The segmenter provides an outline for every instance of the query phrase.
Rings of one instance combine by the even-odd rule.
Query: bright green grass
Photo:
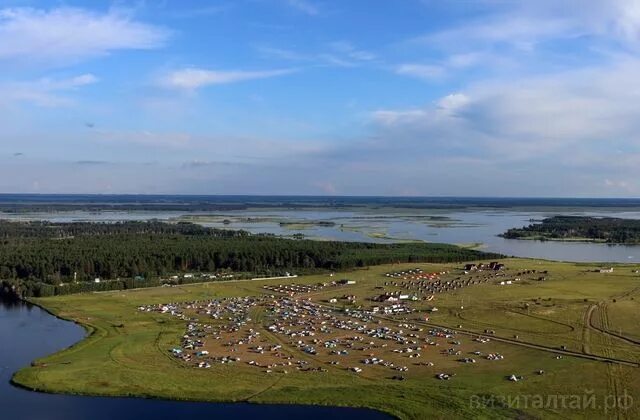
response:
[[[243,296],[261,293],[263,284],[281,284],[283,280],[218,283],[76,295],[40,299],[36,302],[59,316],[79,322],[91,331],[91,335],[76,346],[38,361],[36,366],[26,368],[15,374],[14,381],[24,386],[50,392],[102,395],[124,395],[210,401],[247,401],[259,403],[292,403],[368,407],[381,410],[401,418],[571,418],[639,418],[640,381],[637,368],[609,364],[566,356],[558,361],[552,353],[499,342],[484,343],[478,350],[500,352],[506,359],[498,362],[480,361],[476,364],[453,364],[446,370],[457,374],[452,381],[437,381],[433,376],[439,368],[410,369],[403,382],[388,380],[389,373],[378,376],[355,375],[340,369],[331,369],[326,373],[291,372],[287,374],[267,374],[246,365],[215,365],[209,370],[191,368],[169,356],[167,349],[178,344],[184,331],[184,322],[166,315],[137,312],[138,305],[210,298],[217,296]],[[640,286],[640,279],[631,273],[631,267],[617,266],[613,274],[589,273],[592,266],[519,259],[506,260],[508,267],[550,270],[546,282],[521,282],[512,286],[480,285],[437,296],[433,302],[417,304],[421,307],[439,306],[440,311],[432,316],[431,322],[475,331],[496,330],[496,335],[555,347],[566,345],[570,350],[581,351],[586,339],[590,353],[633,360],[640,359],[639,347],[592,332],[584,336],[583,312],[592,304],[606,300],[609,311],[609,325],[631,335],[638,334],[637,322],[625,320],[627,315],[637,316],[637,303],[629,296],[613,304],[612,299]],[[508,408],[495,404],[488,407],[477,407],[470,403],[474,395],[506,397],[542,395],[595,393],[598,403],[617,389],[637,397],[637,404],[628,410],[603,412],[602,408],[586,411],[564,406],[540,408],[525,404]],[[336,275],[337,279],[347,277],[358,281],[349,290],[364,304],[386,280],[382,273],[418,266],[427,271],[454,270],[454,265],[404,264],[382,266]],[[290,281],[314,283],[330,280],[327,276],[306,276]],[[526,376],[524,382],[512,383],[504,378],[512,373]],[[336,291],[324,291],[313,296],[316,301],[331,297]],[[534,375],[539,368],[545,370],[545,375]]]

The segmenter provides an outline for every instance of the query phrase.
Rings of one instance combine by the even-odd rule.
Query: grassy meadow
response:
[[[140,312],[137,307],[145,305],[264,294],[263,285],[287,283],[310,284],[331,281],[327,275],[306,276],[288,280],[254,280],[72,295],[33,300],[54,314],[81,324],[89,331],[87,339],[70,348],[40,360],[15,374],[13,381],[20,385],[45,392],[122,396],[132,396],[205,401],[237,401],[370,407],[404,419],[443,418],[640,418],[640,379],[637,364],[640,360],[640,346],[632,342],[640,338],[640,274],[632,273],[633,266],[617,265],[613,273],[594,273],[597,266],[522,259],[505,259],[507,277],[521,279],[510,285],[500,286],[497,280],[436,294],[434,300],[411,303],[416,312],[397,318],[397,322],[412,322],[427,329],[436,325],[466,332],[456,335],[466,355],[475,349],[502,354],[505,360],[489,361],[479,357],[477,363],[461,363],[454,357],[441,354],[447,343],[424,350],[423,359],[433,361],[434,366],[412,366],[401,381],[391,379],[390,372],[368,367],[359,375],[342,368],[329,367],[323,372],[266,373],[241,363],[197,369],[171,356],[168,350],[180,344],[186,322],[164,314]],[[356,280],[356,284],[344,287],[364,308],[375,304],[369,300],[389,280],[384,273],[418,267],[426,271],[449,271],[448,276],[463,277],[459,264],[405,264],[380,266],[335,275],[333,279],[346,278]],[[573,396],[594,395],[595,405],[584,407],[563,399]],[[636,398],[636,404],[616,408],[612,397],[626,394]],[[326,302],[336,294],[332,289],[308,294],[314,302]],[[481,345],[472,340],[472,333],[484,334],[487,329],[495,339]],[[578,357],[583,354],[601,356],[630,363],[607,362]],[[518,275],[526,270],[545,271],[545,281],[537,281],[538,275]],[[456,375],[446,382],[434,378],[440,371]],[[324,365],[324,358],[301,354],[313,364]],[[512,374],[525,377],[516,383],[506,380]],[[435,305],[439,311],[424,316]],[[256,316],[256,328],[264,327]],[[558,353],[562,346],[568,354]]]

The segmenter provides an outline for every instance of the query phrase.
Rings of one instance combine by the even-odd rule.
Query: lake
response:
[[[357,241],[386,243],[413,240],[467,245],[474,244],[483,250],[513,256],[579,262],[607,262],[640,263],[640,246],[614,245],[573,242],[560,242],[505,239],[497,236],[510,228],[527,225],[536,220],[556,215],[601,216],[640,219],[640,206],[615,207],[562,205],[553,202],[546,205],[537,205],[527,209],[521,206],[507,207],[467,207],[459,209],[382,207],[367,205],[338,208],[329,206],[314,208],[253,208],[244,210],[195,212],[175,211],[80,211],[11,213],[0,213],[0,218],[12,220],[47,220],[57,222],[90,221],[114,222],[125,220],[144,220],[187,221],[222,229],[240,229],[255,233],[266,233],[289,237],[300,233],[306,238],[322,240]]]
[[[94,420],[133,419],[138,420],[148,418],[173,420],[187,418],[201,419],[254,418],[265,420],[289,418],[322,419],[390,419],[391,417],[379,412],[365,409],[294,405],[260,405],[245,403],[201,403],[129,398],[89,397],[31,392],[11,385],[9,380],[15,371],[30,364],[34,359],[50,354],[74,344],[85,336],[84,330],[76,324],[58,319],[38,307],[17,301],[9,301],[0,297],[0,384],[0,418],[10,420]]]

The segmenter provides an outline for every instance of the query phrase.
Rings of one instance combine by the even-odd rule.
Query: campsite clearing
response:
[[[402,264],[377,266],[351,272],[283,279],[238,281],[84,294],[38,299],[34,301],[59,316],[76,321],[89,329],[89,337],[71,348],[45,358],[18,372],[13,380],[20,385],[42,391],[100,395],[121,395],[209,401],[239,401],[372,407],[402,418],[448,417],[455,418],[567,417],[572,418],[599,417],[638,418],[640,409],[624,396],[640,396],[638,369],[640,346],[632,341],[639,335],[634,319],[640,294],[640,279],[631,266],[617,265],[613,273],[597,273],[596,265],[560,263],[525,259],[501,259],[503,266],[447,264]]]

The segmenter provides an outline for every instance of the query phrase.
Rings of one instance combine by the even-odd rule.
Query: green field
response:
[[[255,310],[250,325],[271,340],[279,340],[286,351],[312,366],[325,367],[324,371],[267,371],[242,363],[212,365],[211,369],[199,369],[172,356],[169,350],[180,345],[186,321],[166,314],[139,311],[138,306],[228,297],[265,296],[263,285],[327,283],[328,275],[306,276],[290,280],[244,281],[85,294],[38,299],[34,301],[59,316],[76,321],[91,331],[88,338],[71,348],[45,358],[18,372],[13,380],[22,386],[49,392],[101,395],[138,396],[209,401],[246,401],[258,403],[290,403],[369,407],[403,418],[640,418],[640,378],[637,364],[640,360],[639,328],[640,275],[631,272],[637,267],[617,265],[613,273],[594,273],[596,266],[509,258],[503,278],[515,280],[511,285],[499,286],[499,276],[485,282],[436,294],[432,301],[420,300],[409,304],[416,311],[407,315],[378,316],[372,323],[391,327],[410,322],[421,335],[436,325],[458,331],[453,339],[465,358],[475,350],[502,354],[505,360],[491,361],[476,355],[477,363],[460,363],[459,357],[440,354],[453,344],[443,339],[435,346],[425,346],[420,361],[432,361],[434,366],[421,366],[387,349],[385,359],[403,361],[409,368],[401,381],[392,379],[394,373],[381,366],[370,367],[358,364],[362,357],[352,352],[341,366],[329,365],[330,356],[319,351],[317,355],[304,354],[289,342],[266,332],[267,315]],[[357,305],[367,309],[377,304],[369,299],[389,287],[384,274],[419,267],[425,271],[449,271],[442,280],[483,276],[476,273],[463,275],[458,264],[405,264],[374,267],[333,276],[357,281],[340,289],[330,287],[298,296],[330,309],[329,298],[344,294],[357,296]],[[434,375],[444,372],[456,375],[449,381],[435,379]],[[341,301],[333,306],[338,314],[344,307],[357,307]],[[482,345],[472,339],[482,335],[492,340]],[[363,373],[352,373],[346,366],[363,366]],[[506,379],[512,374],[525,378],[515,383]],[[435,306],[439,309],[425,319],[426,310]],[[617,395],[625,407],[613,403]],[[637,399],[630,405],[624,395]],[[519,274],[527,270],[536,270],[535,274]],[[538,281],[543,271],[545,280]]]

